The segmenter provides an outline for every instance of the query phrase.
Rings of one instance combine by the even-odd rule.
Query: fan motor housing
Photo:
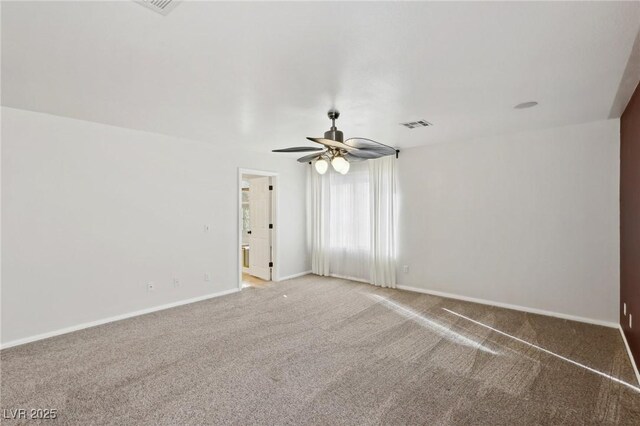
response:
[[[340,142],[343,142],[344,140],[343,136],[343,132],[338,130],[334,127],[333,126],[330,130],[325,132],[324,134],[324,138]]]

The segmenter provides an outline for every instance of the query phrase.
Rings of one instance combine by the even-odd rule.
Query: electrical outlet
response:
[[[180,280],[178,278],[174,278],[173,281],[173,286],[176,287],[180,287]]]
[[[403,265],[403,271],[404,273],[408,273],[409,271],[409,265]]]
[[[151,282],[147,284],[147,291],[150,292],[154,291],[155,290],[155,286],[154,283]]]
[[[633,315],[629,314],[629,327],[632,328],[632,316]]]
[[[204,226],[204,230],[205,232],[209,232],[210,230],[210,226],[209,224],[205,224]]]
[[[209,273],[205,273],[204,276],[204,281],[208,281],[207,282],[211,281],[211,277]]]
[[[626,317],[627,314],[627,310],[626,303],[623,303],[623,313]]]

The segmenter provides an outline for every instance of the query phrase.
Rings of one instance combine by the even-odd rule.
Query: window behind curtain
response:
[[[329,232],[329,242],[330,258],[332,274],[340,276],[362,280],[368,280],[370,274],[369,270],[371,246],[371,225],[369,173],[366,161],[359,163],[352,163],[350,171],[345,175],[337,173],[329,173],[330,189],[329,223],[331,224]]]

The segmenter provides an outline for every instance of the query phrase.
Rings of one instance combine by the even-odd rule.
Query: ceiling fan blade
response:
[[[341,142],[329,139],[323,138],[319,138],[307,137],[307,139],[317,143],[319,143],[323,145],[335,148],[343,149],[349,151],[354,149],[354,147],[345,144]]]
[[[370,151],[374,151],[383,155],[379,156],[395,155],[396,151],[395,148],[385,145],[369,139],[357,137],[355,138],[346,139],[345,144],[351,147]]]
[[[291,148],[277,149],[271,151],[274,152],[281,152],[285,153],[290,152],[305,152],[318,151],[322,151],[323,149],[322,148],[310,147],[289,147]]]
[[[365,161],[369,158],[357,157],[355,156],[350,153],[348,153],[343,156],[347,161],[352,162],[360,162]]]
[[[322,153],[316,153],[308,155],[298,158],[298,160],[296,161],[303,163],[309,162],[321,157],[324,153],[325,152],[320,152]]]
[[[388,155],[390,154],[385,154],[377,151],[365,149],[355,149],[347,153],[350,155],[348,156],[364,159],[375,159]]]

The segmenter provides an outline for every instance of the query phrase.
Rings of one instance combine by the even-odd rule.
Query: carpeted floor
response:
[[[381,289],[368,285],[310,275],[260,288],[248,288],[239,293],[113,323],[1,351],[1,408],[57,408],[59,417],[48,424],[121,424],[134,425],[238,424],[388,424],[467,425],[570,424],[640,424],[640,394],[618,330],[396,290]]]

